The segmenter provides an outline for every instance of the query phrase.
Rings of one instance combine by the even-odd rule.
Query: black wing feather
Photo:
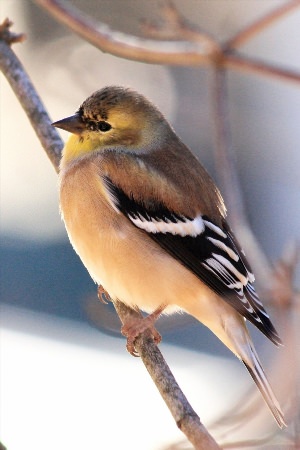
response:
[[[252,323],[271,340],[277,345],[281,345],[281,341],[277,333],[261,303],[253,287],[249,281],[247,285],[243,290],[243,295],[239,295],[237,291],[232,289],[227,286],[228,279],[224,276],[216,275],[205,267],[202,263],[211,256],[212,253],[216,250],[213,245],[209,245],[205,235],[201,235],[196,237],[187,237],[175,236],[169,233],[157,233],[155,234],[149,234],[161,247],[190,270],[215,292],[227,301],[231,306]],[[235,267],[239,267],[240,273],[246,273],[241,259]],[[228,256],[218,248],[218,253],[223,256],[228,258]],[[256,303],[259,302],[259,309]],[[246,299],[246,303],[241,299]],[[250,306],[247,307],[247,302]]]
[[[250,281],[240,289],[232,287],[239,284],[240,278],[221,263],[224,259],[228,260],[236,272],[247,279],[251,273],[250,267],[242,250],[225,220],[222,229],[218,227],[207,217],[201,217],[207,225],[204,232],[194,237],[176,234],[159,232],[153,233],[142,230],[162,248],[192,272],[215,292],[223,298],[237,311],[252,323],[274,343],[280,345],[281,341]],[[114,184],[109,178],[105,176],[105,184],[111,195],[115,205],[129,220],[139,218],[149,221],[154,220],[177,222],[192,218],[182,216],[170,210],[159,200],[145,202],[140,199],[136,199],[132,193],[128,196],[122,189]],[[225,249],[231,249],[238,257],[233,260]],[[221,245],[215,246],[214,241],[218,241]]]

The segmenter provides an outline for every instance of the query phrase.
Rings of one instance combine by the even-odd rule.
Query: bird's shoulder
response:
[[[195,156],[179,141],[176,146],[168,144],[161,148],[148,152],[132,152],[119,149],[110,149],[96,156],[94,160],[99,169],[99,174],[103,180],[121,191],[129,198],[153,209],[156,203],[159,207],[162,203],[167,209],[189,217],[193,217],[199,214],[207,215],[220,225],[227,212],[221,194],[212,179]]]

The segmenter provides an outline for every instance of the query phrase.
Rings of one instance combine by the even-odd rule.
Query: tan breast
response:
[[[62,214],[71,243],[94,280],[105,288],[113,298],[118,298],[123,302],[150,312],[163,303],[176,309],[176,300],[182,291],[182,298],[190,293],[194,298],[197,294],[194,285],[199,283],[195,276],[167,254],[144,232],[133,226],[128,219],[114,210],[107,201],[102,188],[100,175],[96,172],[92,162],[84,162],[80,166],[74,167],[61,175],[60,192],[60,203]]]
[[[104,275],[105,270],[104,260],[107,252],[117,239],[117,235],[121,235],[120,224],[120,219],[107,201],[106,194],[102,186],[101,179],[92,163],[88,161],[81,161],[80,163],[68,170],[62,173],[60,183],[60,206],[63,218],[71,243],[90,273],[93,278],[97,283],[101,283],[102,277],[100,274]]]

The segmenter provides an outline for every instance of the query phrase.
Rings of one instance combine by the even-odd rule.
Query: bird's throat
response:
[[[94,151],[97,147],[97,143],[92,139],[86,136],[81,136],[72,134],[67,141],[63,150],[63,164],[67,164],[68,162],[73,161],[86,155]]]

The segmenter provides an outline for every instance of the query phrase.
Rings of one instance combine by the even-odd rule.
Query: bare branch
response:
[[[285,309],[289,309],[292,307],[295,312],[300,308],[299,299],[299,294],[295,293],[293,285],[293,281],[297,265],[298,265],[300,257],[300,246],[295,242],[290,242],[285,248],[281,257],[274,266],[272,274],[272,281],[266,290],[265,295],[272,298],[279,310],[283,313]]]
[[[213,110],[216,138],[215,164],[219,175],[226,202],[228,206],[230,221],[236,234],[241,242],[245,243],[247,256],[251,264],[255,267],[259,286],[265,293],[270,290],[270,280],[274,280],[273,270],[268,260],[251,229],[245,210],[244,203],[233,151],[230,130],[226,76],[225,68],[217,65],[214,69],[212,86]],[[275,292],[279,287],[277,282],[273,285],[278,288],[272,291],[274,297],[268,295],[269,300],[274,299],[278,296]],[[224,59],[234,58],[234,55],[227,55]],[[300,81],[300,74],[295,74],[299,83]],[[289,292],[293,291],[292,283],[290,283]],[[270,74],[275,76],[274,69]],[[284,289],[287,289],[286,282]]]
[[[229,53],[224,55],[223,64],[226,68],[231,68],[237,70],[251,73],[251,72],[280,79],[281,80],[291,81],[293,82],[300,83],[300,73],[297,71],[293,71],[293,70],[276,66],[257,60],[235,53]]]
[[[213,100],[213,114],[216,136],[216,143],[214,157],[216,168],[219,175],[222,189],[228,208],[230,221],[235,232],[241,241],[247,244],[247,253],[249,260],[256,268],[259,275],[259,282],[264,285],[265,280],[270,279],[271,271],[266,257],[263,253],[249,225],[244,206],[244,202],[233,151],[230,131],[226,77],[226,73],[223,68],[217,66],[213,72],[212,94]]]
[[[0,33],[1,39],[5,41],[8,45],[11,45],[15,43],[19,43],[23,42],[26,38],[25,34],[21,33],[22,34],[18,34],[11,32],[10,27],[14,24],[7,17],[0,26]]]
[[[173,375],[165,361],[160,351],[154,342],[151,334],[147,331],[137,338],[135,342],[135,347],[156,386],[169,409],[179,429],[185,434],[196,450],[202,450],[219,449],[219,447],[203,425],[198,416],[189,403],[187,399],[181,390]],[[115,307],[124,324],[129,319],[129,311],[131,320],[133,317],[140,318],[140,313],[130,309],[120,302],[115,302]]]
[[[247,27],[240,31],[225,44],[225,49],[231,49],[239,47],[269,26],[280,19],[285,15],[289,13],[294,9],[300,6],[300,0],[293,0],[286,3],[284,3],[274,10],[255,21]]]
[[[105,24],[98,22],[86,16],[75,7],[66,2],[63,3],[58,0],[35,0],[35,2],[46,10],[55,18],[96,47],[103,51],[126,59],[137,60],[141,62],[157,64],[192,65],[197,65],[206,64],[213,58],[218,47],[216,43],[211,40],[199,38],[198,42],[182,41],[160,41],[141,38],[112,30]]]
[[[149,333],[146,331],[137,340],[136,346],[147,369],[154,381],[176,421],[177,425],[193,444],[196,450],[200,450],[219,449],[219,447],[207,431],[181,391],[168,366]],[[2,40],[0,34],[0,68],[11,85],[16,95],[23,107],[27,115],[55,169],[58,173],[59,167],[60,155],[63,144],[56,131],[51,126],[51,121],[43,105],[22,65],[7,43],[10,40]],[[120,318],[123,323],[139,314],[135,311],[120,302],[115,302],[115,307]],[[11,24],[7,22],[6,33]]]
[[[51,122],[43,104],[20,61],[10,47],[11,41],[9,37],[10,33],[11,22],[7,20],[1,25],[0,42],[0,68],[7,79],[24,110],[43,147],[55,168],[56,172],[58,169],[63,143],[55,129],[51,126]]]
[[[159,25],[145,20],[142,23],[142,29],[144,33],[156,39],[176,39],[187,40],[191,42],[197,42],[203,44],[207,44],[207,48],[211,48],[211,53],[220,54],[221,50],[220,46],[214,38],[206,31],[205,32],[201,30],[193,24],[189,23],[179,12],[172,3],[168,1],[162,8],[161,14],[162,18]]]
[[[177,10],[169,3],[163,10],[164,17],[171,19],[171,23],[166,29],[144,22],[144,28],[150,35],[155,36],[156,40],[151,40],[129,35],[110,29],[108,25],[96,21],[85,15],[75,7],[66,2],[62,3],[58,0],[34,0],[36,4],[40,5],[55,18],[96,47],[105,52],[127,59],[154,64],[194,66],[206,65],[218,63],[218,65],[238,70],[257,73],[291,81],[300,82],[300,76],[298,72],[257,61],[233,53],[230,41],[222,47],[215,39],[206,32],[200,30],[183,19]],[[249,33],[248,39],[272,21],[263,18],[258,21],[260,25]],[[178,40],[167,41],[156,39],[171,37]],[[295,8],[300,0],[291,2]]]
[[[213,72],[213,81],[212,88],[214,111],[214,119],[217,141],[215,157],[216,167],[221,179],[221,189],[224,193],[229,212],[231,215],[231,222],[236,223],[243,222],[245,215],[240,185],[233,155],[229,121],[227,89],[226,80],[226,73],[223,68],[217,66]]]

